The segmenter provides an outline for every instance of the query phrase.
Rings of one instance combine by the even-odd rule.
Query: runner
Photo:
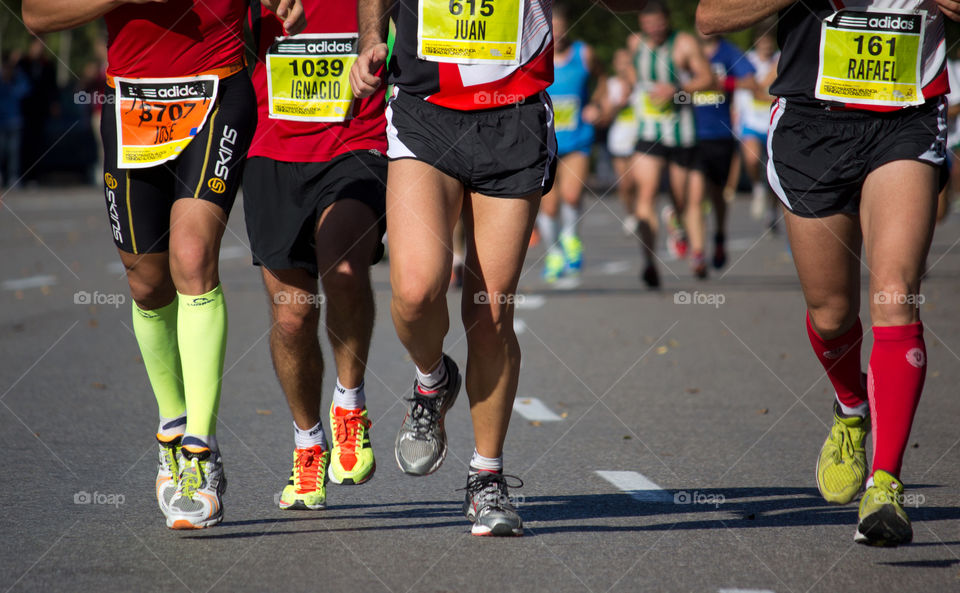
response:
[[[703,48],[709,60],[717,84],[714,90],[695,95],[695,115],[698,144],[696,165],[690,183],[694,185],[686,211],[686,226],[692,251],[691,264],[694,275],[698,278],[707,278],[707,267],[704,254],[706,232],[701,198],[709,199],[715,219],[714,249],[712,263],[716,269],[722,268],[726,262],[725,242],[727,205],[722,194],[731,170],[731,163],[737,148],[731,116],[731,103],[735,89],[752,90],[755,86],[754,69],[736,46],[719,36],[702,36]]]
[[[547,90],[553,104],[559,161],[556,183],[553,190],[543,196],[537,221],[537,227],[546,249],[543,276],[547,282],[554,282],[563,275],[577,276],[581,270],[583,258],[583,245],[578,232],[582,196],[590,165],[590,154],[594,138],[593,124],[597,122],[600,112],[598,105],[605,94],[605,73],[594,57],[592,47],[580,41],[571,41],[568,35],[568,19],[563,7],[554,4],[552,19],[554,38],[554,82]],[[598,81],[592,96],[589,89],[591,79]],[[561,221],[558,240],[557,222],[558,202]]]
[[[603,102],[603,121],[611,121],[607,137],[607,148],[611,155],[613,168],[616,175],[618,196],[625,211],[623,230],[625,235],[632,236],[637,232],[636,203],[636,182],[630,169],[630,165],[637,140],[639,123],[637,118],[632,95],[635,84],[633,70],[631,62],[634,51],[627,48],[620,48],[614,52],[613,61],[614,74],[607,79],[607,92]]]
[[[386,144],[383,88],[363,101],[354,101],[349,84],[349,69],[356,57],[357,29],[357,0],[305,0],[307,27],[300,35],[284,38],[282,21],[264,8],[255,4],[251,11],[251,30],[255,32],[259,58],[253,74],[260,119],[243,176],[245,219],[255,265],[259,265],[271,304],[271,354],[275,371],[293,414],[295,443],[292,474],[279,499],[280,509],[325,509],[327,477],[336,484],[361,484],[372,478],[376,466],[370,439],[364,377],[375,315],[369,268],[383,254],[380,239],[385,231]],[[323,288],[326,315],[324,325],[332,348],[337,380],[328,414],[332,438],[328,445],[321,417],[321,387],[324,371],[318,331],[321,301],[318,295],[318,275]]]
[[[698,7],[698,27],[709,34],[746,27],[778,11],[781,57],[778,76],[770,92],[777,97],[768,140],[768,179],[786,209],[785,220],[792,251],[808,308],[807,327],[809,339],[836,392],[834,423],[818,458],[816,474],[820,492],[829,503],[844,504],[853,500],[864,486],[855,541],[868,545],[894,546],[912,541],[912,527],[903,507],[903,485],[899,478],[904,453],[926,374],[926,353],[918,306],[921,275],[933,233],[938,188],[945,180],[947,76],[944,55],[944,14],[960,21],[960,2],[923,0],[907,9],[892,0],[861,1],[845,7],[822,0],[809,3],[775,0],[759,10],[748,0],[703,0]],[[870,313],[874,343],[866,376],[860,372],[860,344],[863,338],[859,316],[861,244],[870,273]],[[866,473],[865,438],[873,428],[872,472]]]
[[[696,38],[688,33],[673,31],[668,10],[665,5],[652,1],[646,3],[639,15],[641,38],[635,57],[635,68],[638,84],[640,128],[633,168],[637,185],[637,213],[640,243],[644,261],[641,279],[650,288],[659,288],[660,280],[655,261],[656,234],[658,229],[655,201],[663,171],[669,166],[670,185],[677,206],[672,210],[667,209],[665,218],[669,219],[674,242],[679,240],[680,227],[675,212],[683,212],[690,188],[688,183],[690,170],[695,163],[695,129],[692,93],[709,89],[713,83],[710,67]],[[682,247],[677,253],[684,255]]]
[[[774,22],[766,21],[755,27],[754,46],[745,55],[755,70],[757,85],[754,89],[742,88],[734,93],[740,117],[739,133],[741,142],[741,152],[747,174],[752,183],[751,215],[757,220],[762,220],[766,214],[767,228],[776,233],[776,222],[779,217],[779,210],[776,199],[771,195],[763,167],[766,159],[766,142],[770,116],[770,108],[774,99],[769,93],[769,88],[776,77],[777,65],[780,55],[777,49],[776,26]]]
[[[509,5],[438,0],[398,0],[395,13],[397,34],[389,75],[395,89],[387,108],[389,169],[387,199],[388,227],[401,230],[390,235],[392,313],[397,332],[417,368],[409,409],[396,440],[395,453],[399,466],[410,475],[426,475],[438,470],[448,451],[443,419],[457,397],[462,379],[456,363],[442,351],[449,324],[446,295],[452,264],[451,242],[454,225],[463,209],[466,241],[466,260],[461,312],[467,335],[466,389],[474,428],[475,447],[467,479],[464,511],[475,535],[522,535],[522,521],[510,500],[503,468],[503,447],[519,377],[520,349],[513,327],[513,307],[519,276],[542,193],[551,189],[556,150],[549,99],[544,91],[552,81],[553,55],[549,0],[525,0],[509,10],[496,10]],[[384,83],[375,73],[387,56],[386,31],[390,0],[360,0],[360,56],[350,75],[356,96],[367,97]]]
[[[26,0],[23,6],[26,25],[37,33],[71,28],[104,16],[109,34],[108,84],[116,99],[103,113],[101,131],[105,149],[104,184],[111,233],[125,267],[133,301],[133,327],[159,408],[159,467],[155,492],[168,527],[175,529],[210,527],[223,520],[222,496],[226,485],[216,431],[227,331],[227,311],[218,273],[219,246],[240,180],[245,154],[256,124],[255,98],[243,61],[242,29],[247,0],[211,0],[205,4],[179,0],[163,2],[118,2],[79,0]],[[264,1],[264,5],[283,16],[286,29],[295,33],[305,24],[299,0]]]

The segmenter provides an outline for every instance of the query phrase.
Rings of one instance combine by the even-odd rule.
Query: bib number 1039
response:
[[[269,111],[269,118],[295,121],[342,122],[352,117],[353,94],[348,78],[350,69],[356,60],[357,34],[338,35],[300,35],[277,39],[268,51],[266,58]]]

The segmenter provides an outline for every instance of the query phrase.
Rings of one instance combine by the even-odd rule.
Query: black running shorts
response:
[[[940,169],[941,189],[946,181],[946,101],[942,98],[933,98],[923,105],[886,113],[846,110],[829,110],[819,107],[798,105],[781,98],[774,107],[767,145],[768,154],[767,175],[772,189],[789,210],[798,216],[816,218],[839,213],[858,214],[862,186],[868,174],[883,165],[898,160],[912,160],[929,163]]]
[[[556,169],[557,147],[553,125],[552,108],[544,92],[520,103],[479,111],[459,111],[436,105],[397,90],[387,106],[388,157],[392,160],[408,158],[419,160],[460,181],[467,189],[492,197],[519,198],[538,192],[545,194],[551,189]]]
[[[724,187],[727,183],[733,158],[737,148],[736,140],[732,139],[712,139],[699,141],[696,148],[696,155],[694,169],[699,170],[703,174],[706,181],[715,186]]]
[[[254,263],[272,270],[305,269],[315,278],[318,274],[315,235],[318,220],[325,209],[340,200],[358,200],[369,207],[377,221],[377,237],[382,238],[386,228],[385,207],[387,160],[378,150],[358,150],[345,153],[325,162],[283,162],[264,157],[254,157],[248,160],[243,177],[243,199],[245,220]],[[381,242],[371,261],[375,263],[383,256],[383,246]]]
[[[174,201],[185,198],[206,200],[218,205],[229,215],[239,187],[247,151],[257,124],[256,98],[248,74],[242,71],[220,81],[216,105],[203,126],[177,159],[146,169],[122,169],[117,166],[117,121],[114,107],[108,104],[103,110],[101,127],[104,149],[104,188],[109,220],[115,245],[121,250],[133,254],[163,252],[168,250],[171,208]]]

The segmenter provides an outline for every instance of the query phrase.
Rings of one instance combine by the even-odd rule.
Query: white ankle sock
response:
[[[446,368],[442,357],[436,368],[424,374],[418,367],[416,368],[417,380],[420,386],[425,390],[434,390],[444,384],[447,378]]]
[[[470,471],[481,471],[502,472],[503,468],[503,457],[491,458],[482,456],[475,449],[469,465],[470,465]]]
[[[327,450],[327,443],[322,423],[318,422],[315,426],[307,430],[302,430],[294,422],[295,436],[295,447],[299,449],[303,449],[312,447],[319,444],[325,450]]]
[[[365,405],[365,400],[364,383],[362,382],[358,387],[349,389],[342,386],[338,378],[333,396],[333,402],[335,406],[345,409],[357,410],[362,409]]]

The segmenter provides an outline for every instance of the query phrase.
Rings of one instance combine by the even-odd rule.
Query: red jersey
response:
[[[199,3],[188,0],[171,0],[162,4],[125,4],[105,14],[108,31],[108,75],[140,78],[185,77],[222,68],[241,62],[243,58],[243,20],[249,3],[245,0],[205,0]]]
[[[259,30],[258,47],[258,60],[253,73],[253,82],[257,95],[259,122],[249,153],[249,157],[260,156],[287,162],[325,162],[349,151],[375,149],[386,153],[385,89],[383,84],[372,96],[365,99],[355,99],[351,119],[341,122],[330,123],[311,121],[294,121],[270,118],[267,73],[265,62],[267,51],[276,38],[284,35],[281,20],[262,7],[251,15],[251,27],[255,33]],[[303,34],[357,34],[357,0],[303,0],[308,25]]]

